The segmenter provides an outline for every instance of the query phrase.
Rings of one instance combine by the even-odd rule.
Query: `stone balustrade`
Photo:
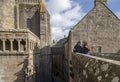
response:
[[[69,82],[120,82],[120,61],[112,60],[104,58],[93,56],[76,53],[73,53],[72,56],[72,66],[70,72],[71,81]]]
[[[5,31],[4,33],[1,29],[0,38],[0,54],[29,54],[30,51],[32,51],[37,47],[39,47],[38,43],[39,45],[40,41],[39,37],[38,37],[30,31],[28,30],[18,30],[20,31],[16,30],[5,30]]]

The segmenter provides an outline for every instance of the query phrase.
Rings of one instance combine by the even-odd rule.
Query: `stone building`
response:
[[[49,56],[51,52],[50,51],[51,38],[50,21],[50,16],[48,12],[45,7],[45,1],[43,0],[0,0],[0,45],[0,82],[36,82],[34,81],[39,82],[41,79],[41,82],[48,82],[46,81],[48,80],[50,81],[51,79],[50,74],[51,76],[50,70],[51,72],[50,58]],[[42,80],[39,76],[43,76],[45,80],[43,81]],[[40,73],[41,69],[44,73],[45,71],[44,75]],[[44,66],[48,66],[47,68],[43,70]],[[37,78],[35,78],[37,73]],[[43,68],[40,66],[43,65]]]
[[[82,43],[82,41],[86,41],[90,46],[92,48],[92,52],[97,53],[119,53],[120,49],[120,20],[107,6],[107,0],[94,0],[94,8],[89,12],[88,13],[82,20],[71,29],[69,33],[68,40],[65,44],[64,47],[65,45],[65,67],[66,71],[65,76],[69,76],[67,77],[68,82],[70,80],[71,70],[71,59],[72,59],[71,55],[73,51],[73,49],[76,43],[80,40]]]

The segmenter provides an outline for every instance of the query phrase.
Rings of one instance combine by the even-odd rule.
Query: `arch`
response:
[[[0,51],[4,50],[3,49],[3,42],[4,41],[0,40]]]
[[[18,41],[15,39],[13,42],[13,50],[18,51]]]
[[[26,51],[26,41],[22,39],[20,42],[20,45],[21,51]]]
[[[10,41],[7,39],[5,42],[5,46],[6,50],[10,51]]]

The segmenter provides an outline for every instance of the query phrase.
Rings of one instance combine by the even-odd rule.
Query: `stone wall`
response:
[[[87,55],[75,53],[73,53],[72,56],[72,67],[71,71],[74,73],[70,75],[72,76],[70,77],[74,78],[70,81],[72,82],[120,82],[120,61],[112,60],[99,57]]]
[[[13,56],[0,56],[0,82],[25,82],[25,76],[26,78],[25,74],[25,70],[27,67],[27,56],[19,56],[15,55]]]
[[[64,56],[65,55],[59,54],[58,55],[56,54],[54,55],[52,55],[52,74],[56,76],[58,76],[63,79],[64,79],[64,75],[63,71],[64,73],[64,67],[63,69],[64,63],[63,61],[65,60],[63,60]]]
[[[14,19],[14,13],[15,15],[14,11],[15,5],[15,0],[0,0],[0,12],[1,10],[0,15],[0,28],[9,29],[7,28],[12,29],[15,27],[14,24],[15,20]]]
[[[22,29],[28,28],[30,30],[39,37],[40,31],[39,33],[40,29],[40,20],[39,22],[40,18],[39,15],[38,6],[34,5],[26,4],[27,5],[23,4],[19,4],[19,13],[16,14],[19,14],[19,17],[17,17],[19,20],[19,27]]]

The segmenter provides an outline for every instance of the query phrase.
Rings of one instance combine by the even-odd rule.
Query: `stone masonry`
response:
[[[50,21],[50,17],[48,12],[45,7],[45,1],[43,0],[0,0],[0,45],[0,82],[46,82],[51,81],[51,64],[50,53],[51,55],[50,48],[51,38]],[[44,68],[45,65],[47,69],[41,70]],[[42,70],[44,73],[44,74],[39,72]],[[42,75],[45,78],[41,78]],[[43,66],[43,68],[40,67]]]
[[[27,56],[23,55],[19,56],[0,56],[0,82],[23,82],[26,78],[25,74],[25,70],[27,67],[27,62],[28,64],[27,60]]]
[[[0,0],[0,12],[1,10],[0,17],[0,28],[6,28],[4,29],[14,28],[15,26],[15,25],[14,21],[15,23],[14,16],[15,18],[14,14],[14,10],[15,0]]]
[[[71,82],[120,82],[120,73],[119,75],[120,67],[120,61],[112,60],[98,57],[86,55],[82,54],[74,53],[72,55],[72,69],[74,69],[70,71],[72,71],[72,77],[71,75],[72,79]]]

